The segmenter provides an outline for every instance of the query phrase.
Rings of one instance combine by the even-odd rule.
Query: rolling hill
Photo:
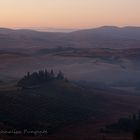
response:
[[[83,30],[75,31],[70,33],[50,32],[42,32],[31,30],[24,29],[12,30],[13,29],[0,28],[0,49],[13,48],[32,48],[36,49],[41,48],[47,48],[64,47],[85,48],[96,48],[96,47],[100,48],[104,47],[105,48],[114,48],[135,47],[140,47],[140,27],[125,27],[121,28],[112,26],[106,26],[98,28]]]

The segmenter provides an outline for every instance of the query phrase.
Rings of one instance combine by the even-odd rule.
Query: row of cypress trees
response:
[[[19,81],[17,85],[19,86],[17,87],[27,87],[32,86],[39,85],[43,83],[49,82],[55,80],[66,80],[66,78],[65,78],[63,73],[60,71],[56,74],[55,74],[53,70],[47,71],[49,70],[44,69],[46,70],[41,70],[37,72],[32,72],[34,73],[27,72],[27,74],[20,80]]]

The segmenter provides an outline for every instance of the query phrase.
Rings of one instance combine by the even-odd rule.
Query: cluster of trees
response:
[[[34,73],[27,72],[27,74],[18,82],[17,86],[20,87],[28,87],[40,85],[40,84],[49,82],[55,80],[66,80],[64,81],[68,80],[64,77],[64,74],[60,71],[59,70],[58,74],[55,74],[53,70],[49,71],[48,72],[45,68],[45,70],[41,70],[37,72],[32,72]]]
[[[139,112],[135,114],[133,114],[131,118],[132,118],[133,121],[140,121],[140,109]],[[130,118],[130,117],[129,116],[129,118]]]
[[[139,109],[138,113],[133,114],[128,117],[124,118],[120,118],[118,122],[110,125],[106,126],[106,128],[104,132],[115,132],[113,131],[117,132],[126,131],[124,132],[129,132],[133,133],[134,139],[135,140],[140,140],[140,111]]]
[[[133,114],[133,118],[132,116],[133,122],[134,122],[136,127],[135,128],[133,132],[133,134],[134,140],[140,140],[140,109],[138,113],[139,114]]]

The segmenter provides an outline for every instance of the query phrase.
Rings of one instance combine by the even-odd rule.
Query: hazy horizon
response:
[[[47,27],[23,27],[19,28],[21,27],[16,28],[10,27],[0,27],[0,29],[6,29],[19,30],[23,30],[21,29],[25,30],[23,29],[28,30],[32,30],[42,32],[62,32],[67,33],[76,31],[81,30],[97,29],[100,28],[109,28],[107,27],[111,28],[115,27],[113,28],[121,28],[119,29],[130,27],[131,28],[132,27],[136,28],[140,28],[140,26],[121,26],[107,25],[102,25],[104,26],[91,27],[87,28],[89,27],[85,28],[61,28],[57,27],[59,28]]]

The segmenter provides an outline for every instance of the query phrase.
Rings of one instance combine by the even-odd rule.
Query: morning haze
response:
[[[47,140],[140,140],[140,14],[140,0],[0,0],[0,140],[40,140],[38,139]]]

